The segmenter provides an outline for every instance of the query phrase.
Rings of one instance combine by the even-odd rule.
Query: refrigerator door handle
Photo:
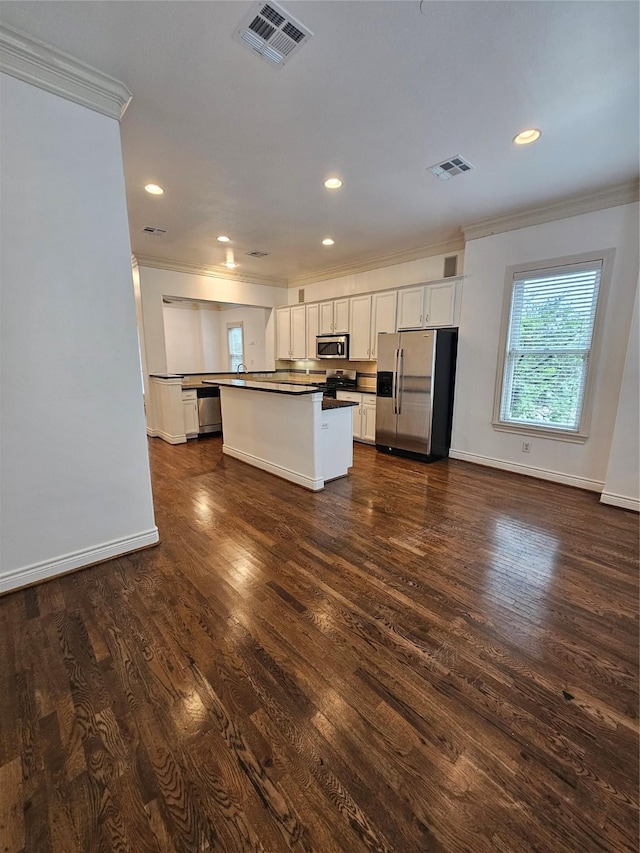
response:
[[[400,348],[398,351],[399,359],[398,367],[399,381],[398,383],[399,387],[397,414],[401,414],[402,408],[402,400],[404,385],[404,349]]]
[[[398,361],[399,349],[395,350],[394,364],[392,385],[392,389],[393,409],[394,414],[398,414],[397,402],[397,394],[398,372]]]

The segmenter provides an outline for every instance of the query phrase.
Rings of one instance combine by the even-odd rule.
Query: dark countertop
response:
[[[372,388],[368,387],[365,388],[361,387],[356,387],[356,392],[365,394],[376,395],[376,388]]]
[[[210,380],[203,380],[203,384],[224,387],[232,387],[265,392],[270,393],[276,393],[297,396],[323,393],[316,386],[299,385],[285,382],[281,383],[272,382],[268,381],[264,382],[238,379],[232,380],[222,380],[212,379]]]
[[[322,403],[322,410],[325,411],[325,410],[343,408],[357,406],[358,404],[352,401],[346,401],[338,400],[327,398],[323,398]]]

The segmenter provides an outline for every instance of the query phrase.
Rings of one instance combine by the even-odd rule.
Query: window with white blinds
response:
[[[510,308],[504,353],[498,424],[546,429],[553,431],[578,434],[581,427],[603,263],[597,261],[513,274]]]
[[[244,357],[243,348],[243,329],[242,324],[227,324],[228,353],[229,357],[229,369],[235,372],[243,362]]]

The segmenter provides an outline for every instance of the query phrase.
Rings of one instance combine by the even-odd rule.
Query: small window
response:
[[[578,440],[586,439],[590,366],[593,359],[594,335],[605,258],[603,253],[600,257],[586,262],[541,269],[511,270],[507,286],[508,313],[503,332],[494,418],[494,427],[506,429],[550,433],[555,436]]]
[[[237,371],[241,364],[244,366],[243,328],[241,323],[237,324],[227,324],[227,339],[228,345],[229,367],[230,371]]]

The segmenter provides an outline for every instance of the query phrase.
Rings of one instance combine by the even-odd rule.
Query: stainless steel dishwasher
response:
[[[218,387],[202,387],[197,389],[198,416],[199,422],[199,434],[204,434],[221,432],[222,428],[220,397],[220,391]]]

